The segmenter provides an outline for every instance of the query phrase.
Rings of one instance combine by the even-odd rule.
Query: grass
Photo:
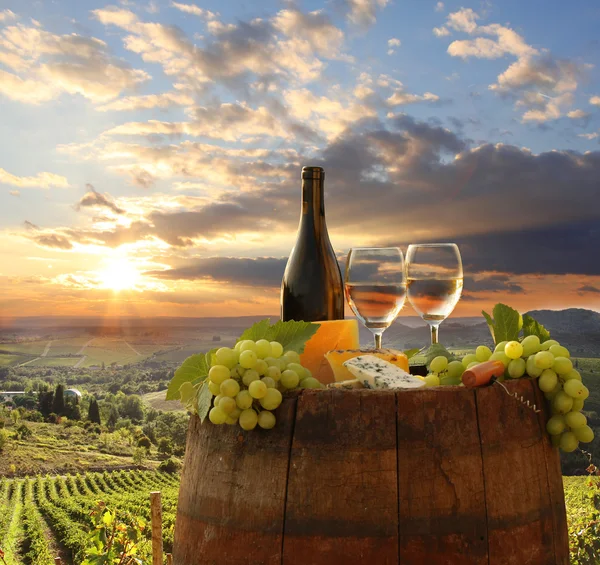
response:
[[[169,401],[165,400],[166,390],[145,394],[142,397],[145,403],[149,405],[153,408],[158,410],[167,411],[179,411],[183,412],[185,411],[182,405],[179,401]]]
[[[26,361],[29,359],[33,359],[33,357],[26,357],[19,355],[4,354],[0,354],[0,367],[6,367],[18,364]]]
[[[46,339],[41,341],[10,343],[0,343],[0,350],[20,354],[38,356],[43,353],[49,340]]]
[[[37,367],[41,366],[54,367],[72,367],[78,363],[81,357],[41,357],[28,364],[31,367]]]
[[[569,533],[570,553],[570,561],[572,565],[597,565],[600,561],[600,527],[598,520],[600,513],[600,490],[598,477],[563,477],[563,481]]]

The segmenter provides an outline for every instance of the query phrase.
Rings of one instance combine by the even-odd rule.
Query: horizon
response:
[[[429,1],[406,5],[388,0],[221,1],[209,0],[64,1],[52,6],[33,1],[5,0],[0,11],[0,100],[4,109],[0,133],[0,311],[5,318],[69,316],[214,318],[279,315],[279,287],[288,255],[294,244],[300,209],[300,169],[306,163],[324,167],[328,231],[341,266],[350,247],[406,246],[414,242],[452,241],[460,246],[464,267],[464,289],[454,317],[474,317],[501,301],[521,311],[578,308],[600,312],[600,263],[593,260],[600,246],[600,209],[596,203],[600,180],[600,53],[597,42],[600,8],[585,0],[545,2],[543,22],[535,3]]]

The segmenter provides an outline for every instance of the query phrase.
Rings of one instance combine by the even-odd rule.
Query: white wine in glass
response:
[[[382,337],[383,332],[393,323],[403,306],[406,298],[406,282],[402,251],[397,248],[353,248],[349,253],[346,266],[345,281],[345,293],[349,304],[355,315],[374,335],[375,349],[381,349]]]
[[[408,299],[416,312],[431,326],[431,344],[438,343],[438,327],[453,311],[461,296],[463,285],[463,276],[462,263],[458,247],[454,244],[421,244],[419,245],[410,245],[407,252],[407,291]]]

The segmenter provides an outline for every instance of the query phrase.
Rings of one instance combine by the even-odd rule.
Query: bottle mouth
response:
[[[306,166],[302,168],[301,179],[324,179],[324,170],[322,167]]]

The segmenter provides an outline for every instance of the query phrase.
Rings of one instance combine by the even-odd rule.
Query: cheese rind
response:
[[[328,388],[333,388],[349,390],[356,389],[360,389],[364,388],[364,387],[361,381],[357,379],[353,379],[351,380],[341,381],[328,384]]]
[[[353,376],[344,365],[346,361],[359,356],[372,355],[389,362],[403,370],[408,372],[409,368],[408,359],[406,355],[400,351],[392,349],[378,349],[362,348],[364,349],[336,350],[329,351],[324,355],[331,367],[336,381],[352,380]]]
[[[363,355],[351,359],[345,362],[344,366],[362,383],[365,388],[384,389],[418,389],[426,387],[425,382],[414,377],[405,371],[392,364],[373,355]]]

